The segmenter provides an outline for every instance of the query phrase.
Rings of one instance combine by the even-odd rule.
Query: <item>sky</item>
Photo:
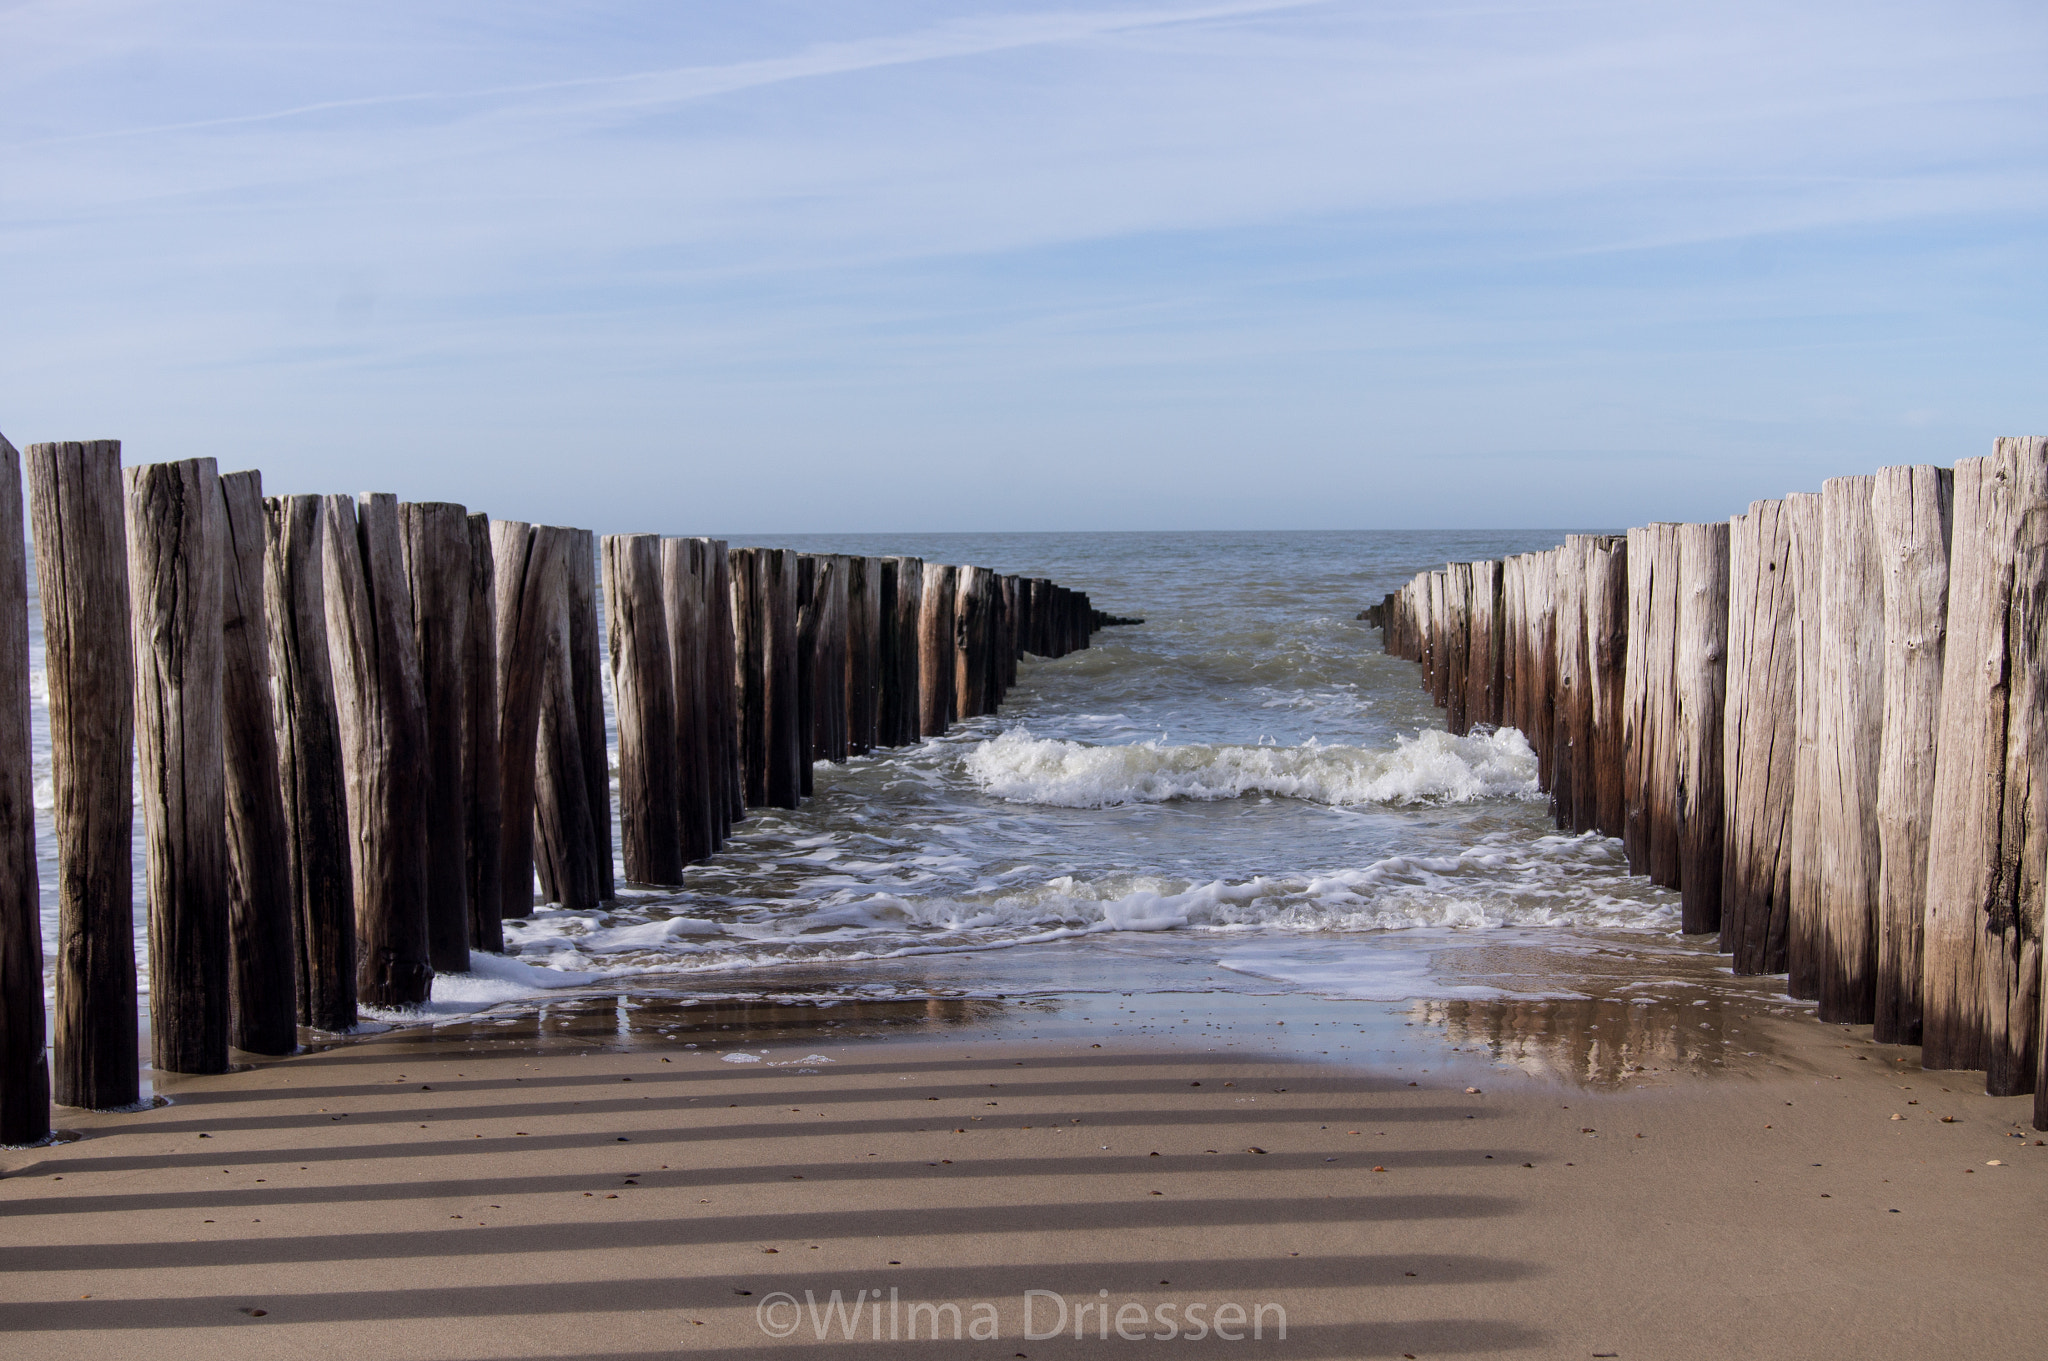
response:
[[[2048,432],[2048,7],[2035,0],[1516,3],[1243,0],[546,3],[0,2],[0,431],[14,442],[120,437],[130,463],[201,456],[263,471],[269,492],[373,490],[613,533],[1602,526],[1718,518],[1832,476],[1989,453],[1994,435]]]

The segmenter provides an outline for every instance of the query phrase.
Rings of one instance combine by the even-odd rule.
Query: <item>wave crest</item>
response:
[[[1536,756],[1521,732],[1509,728],[1459,738],[1439,729],[1399,738],[1391,750],[1308,742],[1294,747],[1161,743],[1095,746],[1069,740],[1037,738],[1021,726],[977,745],[965,758],[965,769],[986,793],[1013,803],[1085,808],[1179,800],[1220,800],[1258,793],[1333,805],[1459,803],[1498,797],[1536,797]]]

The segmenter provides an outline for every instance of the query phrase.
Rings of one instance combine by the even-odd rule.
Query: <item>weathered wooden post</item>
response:
[[[1874,1019],[1880,848],[1876,812],[1883,713],[1884,618],[1881,567],[1871,506],[1875,478],[1865,475],[1827,479],[1822,487],[1822,563],[1820,739],[1820,807],[1823,970],[1819,1012],[1821,1020],[1863,1025]]]
[[[1587,554],[1585,589],[1590,718],[1591,770],[1588,790],[1593,800],[1590,825],[1607,835],[1619,837],[1625,826],[1624,771],[1626,752],[1623,742],[1626,650],[1628,619],[1626,540],[1618,535],[1595,538]]]
[[[469,644],[468,612],[472,589],[468,512],[460,504],[400,503],[398,513],[411,615],[412,642],[420,680],[424,721],[425,765],[422,771],[425,843],[425,896],[429,963],[435,973],[466,973],[470,968],[468,813],[463,766],[466,725],[466,663]]]
[[[847,715],[849,576],[852,558],[841,554],[821,558],[814,597],[818,612],[818,628],[814,643],[815,759],[844,764],[849,754]]]
[[[1522,730],[1523,721],[1521,675],[1523,644],[1523,555],[1514,555],[1503,560],[1500,569],[1499,626],[1500,654],[1500,725]],[[1401,618],[1403,595],[1397,591],[1390,599],[1385,616],[1392,621]]]
[[[1443,674],[1439,701],[1446,709],[1446,729],[1456,735],[1467,734],[1473,720],[1468,710],[1469,688],[1470,606],[1474,583],[1472,563],[1448,563],[1444,573],[1443,622],[1445,645],[1443,651]]]
[[[684,865],[708,859],[718,848],[721,805],[726,796],[718,767],[719,758],[712,729],[715,697],[710,693],[707,620],[710,616],[711,549],[706,539],[670,538],[660,542],[660,597],[663,611],[668,673],[672,687],[672,741],[666,761],[672,771],[678,861]],[[622,828],[628,800],[622,702],[621,753]],[[658,778],[649,779],[649,791],[657,790]],[[634,877],[629,858],[628,878]]]
[[[230,990],[229,915],[222,712],[224,525],[214,460],[197,459],[125,469],[135,663],[136,740],[145,831],[153,1062],[161,1072],[218,1073],[228,1069]]]
[[[1549,788],[1554,818],[1561,831],[1585,831],[1581,818],[1582,806],[1590,804],[1583,787],[1590,772],[1586,767],[1588,691],[1584,588],[1586,536],[1572,534],[1554,554],[1552,585],[1555,607],[1552,657],[1553,727],[1549,737]]]
[[[1732,954],[1734,973],[1751,975],[1784,972],[1791,869],[1790,850],[1797,720],[1797,595],[1790,565],[1790,527],[1782,501],[1757,501],[1730,522],[1730,605],[1726,709],[1724,719],[1723,762],[1726,784],[1721,952]]]
[[[0,1146],[40,1143],[50,1133],[50,1090],[43,995],[40,901],[35,842],[27,581],[20,453],[0,434]]]
[[[987,672],[990,661],[988,646],[988,617],[990,573],[985,568],[962,565],[955,576],[954,663],[953,688],[956,718],[964,719],[986,713]]]
[[[711,558],[710,594],[706,648],[706,674],[712,698],[713,744],[719,754],[715,779],[725,792],[725,802],[719,810],[717,844],[722,845],[734,825],[746,813],[745,780],[739,725],[739,696],[736,676],[737,654],[734,612],[736,599],[728,541],[711,539],[705,541]]]
[[[880,586],[880,558],[856,556],[847,558],[847,596],[846,730],[848,755],[866,755],[877,745],[877,680],[880,664],[876,609]]]
[[[1531,684],[1531,727],[1525,730],[1537,754],[1539,787],[1545,790],[1553,789],[1556,763],[1554,742],[1558,696],[1559,579],[1562,548],[1531,555],[1530,656],[1528,671]]]
[[[603,690],[603,633],[597,614],[597,543],[592,530],[569,529],[569,569],[566,575],[572,688],[584,794],[593,841],[587,852],[596,871],[599,900],[616,898],[609,759]]]
[[[1477,724],[1499,725],[1502,721],[1501,702],[1501,563],[1489,560],[1469,564],[1470,588],[1467,614],[1466,687],[1465,709],[1468,727]]]
[[[764,550],[764,588],[770,609],[769,650],[765,670],[768,691],[767,706],[773,760],[769,770],[768,802],[771,807],[798,808],[803,780],[811,764],[798,716],[797,555],[793,550]]]
[[[590,802],[582,731],[584,716],[576,676],[576,595],[571,586],[583,544],[580,530],[538,525],[535,537],[554,540],[565,565],[560,589],[545,604],[547,641],[533,663],[542,670],[535,803],[535,862],[544,898],[574,912],[591,910],[604,898],[595,825],[597,811]]]
[[[1681,857],[1677,797],[1679,755],[1677,656],[1680,591],[1679,526],[1661,523],[1629,531],[1627,551],[1630,609],[1626,688],[1628,697],[1624,718],[1629,759],[1625,799],[1630,867],[1666,887],[1679,887]]]
[[[1684,932],[1717,932],[1720,926],[1724,788],[1722,759],[1729,579],[1729,525],[1726,521],[1678,527],[1680,589],[1675,670],[1677,684],[1679,879]]]
[[[771,761],[767,703],[767,676],[769,608],[764,596],[764,549],[742,548],[730,550],[737,661],[736,688],[745,803],[749,808],[767,805],[768,772]]]
[[[663,544],[659,535],[608,535],[602,539],[605,617],[619,737],[619,816],[625,874],[630,883],[673,886],[683,882],[680,781],[700,775],[701,761],[687,768],[678,761],[677,694],[663,593]],[[702,799],[691,799],[692,810],[701,811]]]
[[[825,607],[824,600],[813,598],[819,586],[821,567],[829,574],[829,565],[814,555],[799,554],[797,561],[797,639],[796,643],[797,723],[802,754],[800,769],[800,795],[807,797],[813,793],[816,761],[821,759],[816,696],[822,618]]]
[[[2042,839],[2043,672],[2038,642],[2043,610],[2044,533],[2048,533],[2048,438],[2000,438],[1990,458],[1960,460],[1955,467],[1948,623],[1927,876],[1923,979],[1923,1065],[1930,1069],[1985,1068],[1991,1094],[2017,1094],[2033,1079],[2039,1037],[2038,996]]]
[[[1821,749],[1820,726],[1822,682],[1821,626],[1823,524],[1820,493],[1794,493],[1783,499],[1788,536],[1788,564],[1794,596],[1796,713],[1786,953],[1787,991],[1794,998],[1817,999],[1820,995],[1824,949],[1821,885]]]
[[[489,516],[472,512],[466,521],[469,549],[468,597],[464,643],[463,775],[467,871],[466,888],[471,948],[502,954],[503,848],[499,683],[495,565]]]
[[[886,560],[893,565],[895,593],[890,639],[894,652],[895,694],[891,704],[895,724],[889,744],[893,746],[915,745],[921,737],[922,701],[920,658],[920,636],[925,565],[921,558],[898,557]]]
[[[134,1105],[139,1095],[137,1002],[132,905],[133,714],[134,680],[129,617],[129,588],[119,441],[31,444],[27,465],[49,698],[59,921],[55,966],[54,1099],[58,1104],[103,1109]]]
[[[957,666],[955,655],[956,568],[948,565],[925,564],[919,629],[920,733],[927,737],[943,735],[955,717],[954,690]]]
[[[998,578],[1001,608],[997,652],[999,667],[997,694],[998,703],[1015,684],[1017,679],[1019,607],[1019,581],[1015,575],[1003,575]]]
[[[320,496],[300,495],[266,500],[265,611],[275,695],[280,784],[288,833],[284,848],[295,922],[298,1020],[306,1026],[338,1034],[357,1025],[355,899],[344,759],[328,644],[323,563],[323,500]]]
[[[288,858],[278,852],[291,842],[285,818],[270,670],[265,602],[266,521],[259,472],[247,471],[220,475],[217,484],[222,501],[223,549],[222,611],[223,615],[222,730],[229,900],[231,1046],[264,1055],[291,1054],[297,1049],[296,953],[294,946],[294,898]]]
[[[1926,888],[1947,613],[1953,475],[1949,469],[1921,465],[1884,468],[1877,473],[1872,508],[1883,587],[1883,713],[1877,801],[1879,855],[1877,971],[1873,1038],[1880,1043],[1919,1044],[1921,1027],[1920,995]]]
[[[430,998],[432,973],[427,950],[424,704],[411,628],[412,611],[404,574],[401,533],[395,495],[370,493],[358,499],[329,495],[323,503],[323,576],[330,654],[345,764],[356,907],[358,1000],[383,1007],[417,1006]]]
[[[501,780],[501,918],[525,918],[534,905],[538,733],[553,604],[561,595],[566,568],[559,539],[523,522],[498,521],[491,524],[500,704],[499,761]]]

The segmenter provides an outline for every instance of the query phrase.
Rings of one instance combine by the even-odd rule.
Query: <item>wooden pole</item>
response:
[[[39,1144],[50,1132],[50,1079],[46,1049],[42,944],[34,807],[27,579],[20,453],[0,434],[0,1145]]]
[[[920,733],[926,737],[943,735],[954,719],[954,689],[957,666],[955,658],[955,602],[956,568],[947,565],[925,564],[919,632]]]
[[[959,568],[955,579],[954,664],[953,688],[956,717],[964,719],[986,713],[985,696],[990,658],[987,645],[990,573],[984,567],[964,566]]]
[[[1821,891],[1821,623],[1823,526],[1820,493],[1795,493],[1784,498],[1788,536],[1788,570],[1794,595],[1793,612],[1797,627],[1795,654],[1795,744],[1786,955],[1789,996],[1817,1000],[1821,987],[1824,936]]]
[[[2042,626],[2041,535],[2048,526],[2048,439],[1999,439],[1990,458],[1960,460],[1955,467],[1948,624],[1927,877],[1923,980],[1923,1065],[1929,1069],[1984,1068],[1993,1094],[2016,1094],[2033,1077],[2039,964],[2041,704],[2038,635]]]
[[[1489,560],[1469,564],[1470,584],[1467,614],[1466,689],[1465,706],[1468,726],[1477,724],[1498,725],[1502,722],[1501,699],[1501,563]]]
[[[1559,602],[1557,584],[1562,549],[1532,555],[1530,661],[1528,669],[1532,684],[1531,727],[1526,731],[1537,754],[1539,787],[1547,791],[1555,787],[1555,733],[1559,667],[1557,647]]]
[[[500,705],[499,749],[502,843],[501,918],[525,918],[534,906],[537,756],[541,701],[553,603],[564,589],[561,579],[566,570],[559,539],[523,522],[498,521],[491,524]]]
[[[767,805],[770,745],[767,709],[768,604],[764,598],[764,558],[767,550],[743,548],[730,550],[737,661],[736,688],[745,803],[749,808]]]
[[[395,495],[370,493],[354,501],[345,496],[326,496],[322,515],[325,606],[344,757],[355,888],[359,1001],[382,1007],[415,1007],[430,999],[432,973],[427,950],[425,791],[426,750],[424,701],[411,629],[412,610],[403,567],[402,538]]]
[[[1524,722],[1521,677],[1524,620],[1523,593],[1523,555],[1515,555],[1502,560],[1500,575],[1500,673],[1501,677],[1500,724],[1520,730]],[[1390,596],[1384,616],[1397,627],[1404,622],[1403,611],[1404,593],[1397,592]],[[1405,641],[1389,641],[1389,650],[1399,655]]]
[[[1876,479],[1868,475],[1828,479],[1822,487],[1821,693],[1819,702],[1822,937],[1821,1020],[1864,1025],[1874,1020],[1879,862],[1876,809],[1883,712],[1883,583],[1870,502]]]
[[[1883,713],[1876,816],[1879,845],[1877,973],[1873,1038],[1880,1043],[1919,1044],[1921,1028],[1920,996],[1926,888],[1947,613],[1953,473],[1948,469],[1922,465],[1879,470],[1871,506],[1883,589]]]
[[[799,555],[797,561],[797,640],[796,644],[797,720],[801,747],[800,794],[807,797],[813,793],[816,761],[821,758],[822,744],[819,731],[816,690],[819,668],[820,628],[825,602],[813,597],[819,586],[822,568],[829,573],[829,566],[814,555]]]
[[[329,653],[325,602],[322,497],[304,495],[268,499],[265,504],[265,612],[275,693],[280,785],[287,829],[284,848],[295,926],[298,1021],[331,1034],[349,1031],[357,1024],[355,898],[344,757]]]
[[[465,816],[466,890],[471,948],[501,954],[504,948],[502,928],[504,853],[495,565],[489,516],[473,512],[466,519],[469,550],[469,572],[464,647],[463,772]]]
[[[898,691],[894,704],[896,723],[892,746],[916,745],[921,738],[923,709],[921,663],[921,625],[926,564],[919,557],[894,558],[896,593],[892,639],[896,654],[895,667]]]
[[[1751,975],[1783,972],[1789,915],[1791,829],[1797,728],[1797,597],[1790,562],[1790,527],[1782,501],[1757,501],[1730,522],[1730,612],[1723,764],[1726,781],[1721,951],[1732,955],[1735,974]]]
[[[1003,575],[998,578],[1001,612],[997,654],[999,663],[998,704],[1017,681],[1019,603],[1018,578],[1013,575]]]
[[[718,844],[719,803],[725,798],[712,731],[712,699],[707,682],[707,618],[709,613],[710,547],[704,539],[671,538],[660,541],[660,592],[672,695],[671,748],[666,760],[673,772],[677,853],[679,864],[699,863],[714,853]],[[621,701],[621,781],[622,831],[631,802],[627,790],[624,705]],[[629,879],[633,877],[631,851],[633,836],[627,835]],[[650,799],[658,789],[659,777],[649,777]]]
[[[1595,539],[1587,557],[1586,595],[1589,698],[1592,712],[1589,792],[1594,802],[1590,825],[1608,836],[1621,836],[1625,824],[1624,777],[1626,750],[1623,741],[1628,614],[1626,540],[1615,535]]]
[[[879,667],[879,638],[876,628],[876,606],[880,584],[880,558],[856,556],[847,559],[847,630],[846,707],[847,750],[850,756],[866,755],[875,747],[877,733],[876,684]]]
[[[278,852],[290,843],[283,803],[276,716],[273,711],[265,602],[266,520],[259,472],[249,471],[221,475],[217,483],[222,502],[223,548],[222,610],[223,614],[222,724],[229,900],[231,1046],[264,1055],[288,1055],[297,1049],[296,955],[293,926],[294,898],[288,858]]]
[[[1469,711],[1470,639],[1470,612],[1474,581],[1472,563],[1451,563],[1446,566],[1444,577],[1443,625],[1445,632],[1442,702],[1446,709],[1446,728],[1454,734],[1463,735],[1469,732],[1473,719]]]
[[[1584,590],[1585,535],[1573,535],[1553,555],[1552,594],[1555,602],[1552,659],[1553,725],[1550,740],[1550,801],[1559,830],[1581,831],[1580,808],[1586,801],[1582,788],[1589,771],[1582,769],[1586,752],[1585,714],[1588,688]]]
[[[49,699],[59,920],[55,967],[54,1100],[61,1105],[106,1109],[134,1105],[139,1093],[137,1001],[132,910],[133,706],[134,680],[129,623],[129,593],[119,441],[30,445],[27,466]]]
[[[1680,585],[1675,661],[1678,756],[1679,883],[1684,932],[1718,932],[1720,926],[1724,788],[1722,758],[1729,577],[1729,525],[1725,522],[1680,525],[1677,531]]]
[[[472,588],[468,512],[460,505],[436,502],[400,504],[398,510],[411,617],[412,645],[417,662],[425,724],[425,766],[419,773],[423,783],[428,960],[435,973],[468,973],[470,966],[468,814],[463,766],[466,725],[466,662],[469,643],[468,614]]]
[[[798,709],[798,554],[791,550],[764,550],[764,590],[769,609],[768,650],[764,669],[767,683],[767,708],[772,758],[769,770],[768,806],[792,809],[799,806],[804,778],[810,768],[809,754],[800,725]]]
[[[616,897],[614,843],[610,791],[611,779],[603,687],[603,633],[597,613],[597,543],[593,531],[572,528],[566,577],[572,685],[585,798],[593,841],[587,852],[596,871],[599,900],[608,901]]]
[[[571,585],[584,544],[580,530],[538,525],[535,537],[553,540],[565,566],[558,591],[543,604],[547,619],[542,650],[530,661],[542,671],[535,802],[535,860],[544,899],[571,911],[589,911],[603,900],[603,882],[598,862],[597,811],[590,802],[586,765],[587,749],[582,733],[584,716],[576,675],[577,638],[575,620],[578,603]]]
[[[230,987],[229,907],[222,715],[224,525],[214,460],[197,459],[125,469],[136,674],[136,738],[145,833],[153,1063],[160,1072],[219,1073],[228,1070]]]
[[[679,886],[683,881],[679,783],[685,769],[677,760],[677,694],[662,586],[663,544],[657,534],[607,535],[602,541],[605,618],[619,740],[619,816],[625,876],[630,883]]]
[[[723,845],[734,823],[745,815],[744,774],[740,744],[732,568],[729,547],[725,540],[701,539],[707,560],[701,581],[706,594],[701,608],[706,630],[702,650],[707,699],[704,749],[711,771],[714,852]]]

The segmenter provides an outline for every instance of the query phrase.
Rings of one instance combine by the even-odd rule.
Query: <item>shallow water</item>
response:
[[[823,996],[851,987],[915,994],[943,975],[947,989],[988,995],[1062,989],[1043,958],[1065,958],[1093,982],[1132,966],[1134,943],[1155,932],[1173,942],[1146,966],[1150,974],[1254,981],[1262,989],[1369,1001],[1592,997],[1585,960],[1620,949],[1654,982],[1675,951],[1704,979],[1715,973],[1709,944],[1678,938],[1675,896],[1628,876],[1615,841],[1555,834],[1534,784],[1534,754],[1513,730],[1452,738],[1409,664],[1386,656],[1356,612],[1427,565],[1552,546],[1562,531],[1502,532],[807,536],[778,540],[809,551],[903,552],[1053,578],[1089,591],[1098,607],[1146,622],[1100,632],[1095,647],[1056,661],[1026,659],[1003,711],[916,747],[817,768],[816,796],[795,812],[759,811],[712,862],[691,868],[685,891],[626,890],[606,911],[573,913],[545,906],[507,928],[511,959],[479,958],[475,973],[439,979],[429,1015],[449,1016],[567,986],[630,978],[639,986],[730,992],[772,986],[766,971],[800,967]],[[54,958],[54,874],[44,682],[37,668],[35,733],[47,959]],[[1544,947],[1515,970],[1473,968],[1471,951],[1515,941]],[[146,963],[138,817],[137,962]]]

